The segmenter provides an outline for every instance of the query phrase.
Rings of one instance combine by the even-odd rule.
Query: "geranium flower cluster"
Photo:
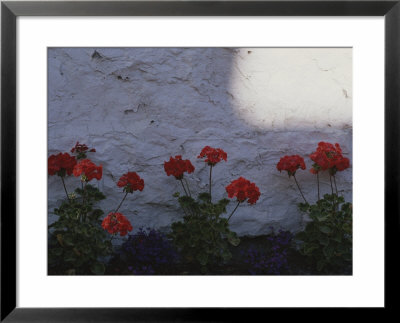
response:
[[[230,183],[226,188],[227,193],[229,198],[237,197],[238,202],[242,203],[248,198],[247,202],[254,205],[260,196],[260,192],[258,187],[253,183],[246,179],[241,177]]]
[[[102,177],[102,165],[98,166],[94,164],[91,160],[87,159],[84,159],[74,166],[73,173],[75,177],[81,176],[81,180],[84,182],[88,182],[93,179],[95,178],[99,181]]]
[[[311,168],[310,172],[317,175],[318,200],[320,200],[319,172],[327,170],[329,171],[332,196],[334,193],[333,184],[334,184],[337,196],[338,193],[335,176],[337,171],[342,171],[350,167],[350,162],[348,158],[344,157],[343,158],[341,146],[337,143],[333,144],[325,142],[319,142],[316,151],[310,154],[310,158],[314,163]],[[306,169],[304,159],[298,155],[294,155],[292,156],[285,156],[281,158],[277,165],[278,171],[287,170],[289,177],[293,176],[296,184],[306,204],[308,203],[295,176],[296,169]]]
[[[140,178],[140,176],[135,172],[129,172],[127,173],[122,175],[117,184],[118,187],[124,187],[124,191],[128,193],[132,193],[137,190],[142,191],[144,187],[144,180]]]
[[[280,171],[287,171],[289,176],[294,176],[296,171],[300,168],[304,170],[306,169],[305,163],[303,157],[302,157],[298,155],[293,155],[291,156],[285,156],[281,158],[277,165],[277,169]]]
[[[56,155],[51,155],[48,159],[48,174],[52,176],[56,174],[64,178],[65,174],[70,175],[74,172],[73,171],[74,168],[77,163],[75,156],[71,156],[67,153],[60,153]]]
[[[202,150],[198,158],[205,158],[207,159],[203,160],[211,166],[213,166],[222,160],[227,161],[227,153],[221,149],[219,148],[213,148],[209,146],[205,146]]]
[[[80,144],[78,140],[75,145],[71,150],[71,153],[75,153],[77,155],[77,159],[87,158],[86,157],[86,152],[95,152],[97,151],[93,148],[89,150],[88,146],[85,144]]]
[[[172,156],[171,156],[169,161],[164,162],[164,169],[166,173],[168,176],[173,175],[177,180],[181,180],[182,179],[185,172],[189,174],[193,172],[194,172],[195,168],[190,161],[191,160],[183,160],[181,155],[178,155],[173,158]]]
[[[127,218],[121,213],[115,212],[110,212],[107,216],[102,222],[102,226],[104,230],[111,234],[115,234],[119,233],[121,235],[119,236],[124,236],[133,229],[131,224]]]
[[[310,159],[314,162],[313,169],[312,167],[311,172],[315,174],[319,171],[327,170],[329,169],[334,175],[338,171],[342,171],[350,167],[350,162],[348,158],[342,156],[342,149],[338,143],[332,144],[325,142],[319,142],[318,145],[317,150],[310,155]]]

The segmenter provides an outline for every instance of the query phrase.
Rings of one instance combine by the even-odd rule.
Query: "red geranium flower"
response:
[[[107,217],[103,219],[102,224],[102,226],[105,230],[111,234],[115,234],[119,232],[120,236],[124,236],[133,229],[131,224],[127,218],[122,214],[117,212],[116,213],[112,212],[110,212],[107,216]]]
[[[168,176],[172,175],[176,177],[175,178],[179,180],[183,178],[184,173],[187,172],[188,174],[192,173],[195,169],[190,160],[182,160],[182,156],[178,155],[173,158],[172,156],[171,156],[169,161],[165,161],[164,163],[164,167],[165,171]]]
[[[298,155],[293,155],[291,156],[285,156],[281,158],[277,165],[277,169],[280,171],[285,170],[288,172],[289,177],[295,175],[296,171],[300,168],[304,170],[305,169],[306,169],[305,163],[303,157],[302,157]]]
[[[90,151],[86,144],[81,144],[77,141],[75,145],[71,150],[71,153],[76,153],[78,159],[86,158],[86,152],[89,150],[89,152],[96,152],[96,150],[94,148],[90,149]]]
[[[345,157],[341,157],[335,162],[335,166],[336,170],[341,171],[342,171],[350,167],[350,161],[349,159]]]
[[[82,180],[88,182],[94,178],[98,179],[99,181],[102,177],[102,165],[98,166],[95,165],[91,160],[87,159],[84,159],[74,166],[73,172],[74,176],[81,176]]]
[[[255,204],[260,196],[260,192],[258,187],[253,183],[246,179],[241,177],[230,183],[226,188],[227,193],[229,198],[237,197],[238,202],[243,202],[247,199],[249,204]]]
[[[50,175],[54,175],[56,174],[63,177],[66,175],[64,174],[70,175],[72,174],[74,167],[77,163],[75,157],[71,156],[67,153],[60,153],[56,155],[51,155],[48,159],[48,174]]]
[[[315,174],[319,171],[327,170],[329,169],[333,176],[337,171],[342,171],[350,167],[350,162],[348,158],[344,157],[343,158],[341,146],[337,143],[334,145],[324,142],[320,142],[318,145],[317,150],[310,155],[310,159],[314,162],[313,167],[310,171]]]
[[[202,158],[206,157],[205,162],[206,162],[210,165],[213,166],[222,160],[227,161],[227,153],[221,149],[219,148],[213,148],[209,146],[205,146],[202,150],[198,158]]]
[[[117,184],[118,187],[124,187],[124,191],[129,192],[127,193],[132,193],[137,190],[142,191],[144,187],[144,180],[140,178],[138,174],[135,172],[129,172],[127,173],[122,175]]]

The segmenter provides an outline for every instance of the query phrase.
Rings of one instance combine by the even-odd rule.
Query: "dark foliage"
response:
[[[198,201],[190,197],[186,196],[182,196],[178,200],[185,213],[182,221],[172,223],[171,227],[172,231],[170,235],[174,244],[178,249],[183,258],[183,262],[193,270],[203,274],[209,272],[209,268],[221,264],[227,263],[232,257],[229,247],[231,245],[237,246],[240,241],[236,234],[229,229],[228,220],[220,216],[226,212],[226,207],[229,202],[226,198],[214,203],[210,202],[211,198],[208,193],[200,193]]]
[[[50,275],[80,275],[103,274],[105,269],[104,260],[112,251],[111,242],[106,233],[101,226],[101,217],[104,212],[100,209],[94,208],[94,204],[99,201],[104,199],[105,197],[98,189],[88,184],[84,190],[80,189],[75,190],[76,197],[62,203],[59,208],[54,210],[54,214],[58,216],[58,220],[49,226],[48,270]]]
[[[312,221],[308,223],[305,230],[297,234],[296,238],[300,241],[300,252],[315,269],[320,273],[337,274],[347,274],[351,273],[352,261],[352,204],[344,201],[344,198],[335,194],[327,194],[314,205],[300,204],[300,209],[308,214]]]

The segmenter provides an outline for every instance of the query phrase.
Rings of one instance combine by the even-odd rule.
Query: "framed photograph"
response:
[[[107,321],[210,320],[234,320],[234,308],[392,308],[389,289],[396,280],[391,265],[398,235],[398,141],[400,4],[396,1],[210,1],[36,2],[4,1],[1,7],[2,38],[1,169],[1,319],[7,322],[28,321]]]

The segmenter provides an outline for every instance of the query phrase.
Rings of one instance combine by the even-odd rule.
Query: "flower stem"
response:
[[[338,192],[337,187],[335,175],[333,175],[334,183],[336,194],[338,197]]]
[[[332,175],[330,175],[330,181],[332,196],[334,194],[332,180]]]
[[[85,199],[87,191],[86,186],[87,186],[87,182],[85,182],[83,189],[84,190],[83,193],[83,205],[85,208]],[[83,216],[83,222],[85,222],[86,221],[87,213],[86,211]]]
[[[188,186],[189,194],[188,193],[183,183],[183,181],[181,178],[180,181],[184,191],[185,191],[186,196],[191,197],[190,191]],[[193,213],[189,208],[188,212],[192,217],[193,215]],[[182,207],[186,216],[188,216],[187,212],[186,212],[185,208]]]
[[[336,201],[337,203],[336,199],[337,195],[335,196],[334,194],[332,182],[332,175],[330,175],[330,182],[331,188],[333,199],[333,210],[334,214],[336,211],[337,205]]]
[[[211,196],[212,188],[212,171],[213,165],[210,165],[210,169],[209,184],[209,188],[210,202],[210,204],[212,200]]]
[[[125,199],[126,199],[128,192],[126,192],[123,198],[118,206],[114,212],[114,214],[118,211]]]
[[[320,199],[320,192],[319,177],[319,172],[317,172],[317,183],[318,197],[318,202]]]
[[[293,175],[295,182],[300,192],[300,193],[304,200],[306,204],[308,204],[307,200],[305,198],[299,185],[295,176],[296,175]]]
[[[238,201],[238,203],[228,218],[228,222],[238,207],[240,203],[240,201]]]
[[[86,184],[85,182],[85,186],[83,182],[81,182],[82,186],[82,192],[83,190],[82,195],[82,204],[84,207],[85,201],[86,188]]]
[[[185,208],[183,206],[182,208],[186,216],[189,217],[188,213],[187,213]]]
[[[190,195],[188,194],[186,189],[183,183],[182,179],[178,180],[180,181],[184,191],[187,197],[188,196]]]
[[[61,178],[63,185],[67,198],[69,202],[71,202],[67,191],[65,183],[64,178],[62,175]]]
[[[189,195],[191,198],[191,192],[187,181],[185,177],[184,180],[186,184]]]

